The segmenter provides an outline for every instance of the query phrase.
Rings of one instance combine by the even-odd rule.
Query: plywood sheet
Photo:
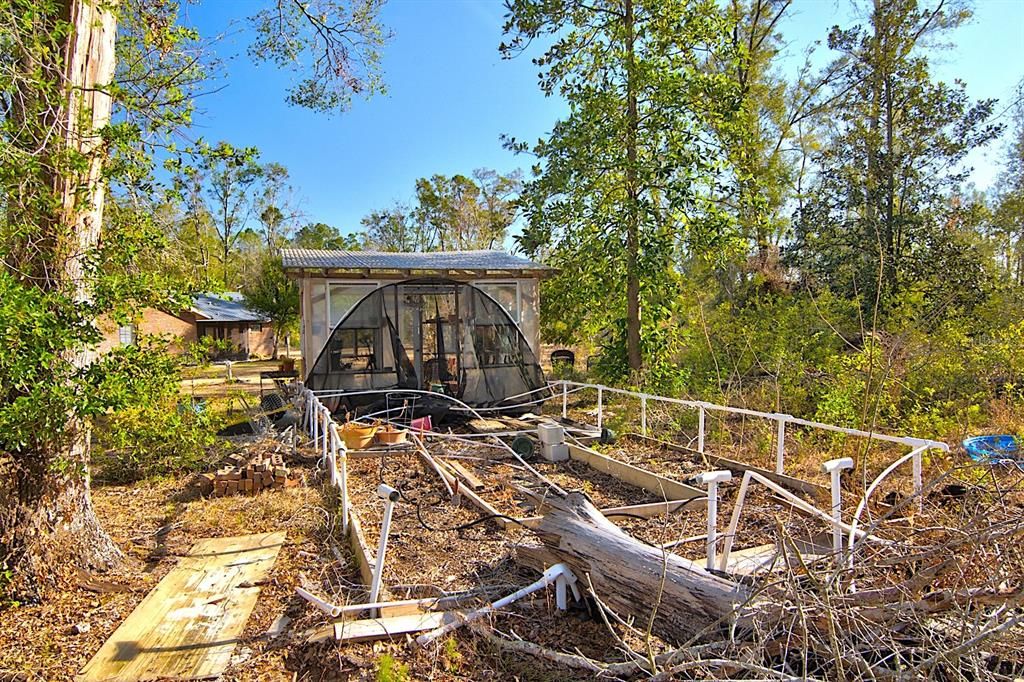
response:
[[[200,540],[157,585],[109,638],[76,678],[80,682],[133,682],[160,679],[201,679],[219,676],[225,670],[259,594],[258,584],[266,578],[285,540],[284,531],[254,535]]]

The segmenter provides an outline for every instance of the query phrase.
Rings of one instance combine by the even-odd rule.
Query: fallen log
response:
[[[610,521],[582,493],[570,493],[565,497],[549,496],[545,504],[546,513],[533,529],[543,545],[522,545],[517,550],[517,560],[538,570],[559,562],[565,562],[585,584],[587,574],[600,600],[621,617],[633,617],[642,630],[653,616],[652,632],[669,642],[683,642],[695,637],[701,640],[719,638],[735,619],[738,607],[748,601],[748,588],[706,571],[701,565],[633,538]]]

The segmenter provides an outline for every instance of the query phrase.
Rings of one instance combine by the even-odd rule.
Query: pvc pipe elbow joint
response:
[[[840,471],[854,468],[854,462],[852,458],[847,457],[843,458],[826,461],[822,466],[823,471],[827,473],[831,473],[834,471]]]
[[[383,483],[377,486],[376,494],[382,499],[389,501],[393,503],[399,501],[401,495],[399,491]]]
[[[697,476],[697,481],[702,484],[718,483],[728,481],[732,479],[732,473],[728,470],[715,470],[717,471],[706,472]]]

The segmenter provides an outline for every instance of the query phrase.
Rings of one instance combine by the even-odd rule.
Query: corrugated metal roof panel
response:
[[[192,306],[193,310],[204,318],[199,322],[269,322],[268,318],[246,307],[240,294],[236,292],[229,292],[219,296],[211,294],[201,294],[197,296]]]
[[[399,253],[394,252],[294,249],[282,249],[283,268],[290,269],[381,270],[408,270],[431,271],[464,270],[550,270],[550,267],[502,251],[490,250],[422,252]]]

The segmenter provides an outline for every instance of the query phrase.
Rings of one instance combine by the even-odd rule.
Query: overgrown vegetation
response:
[[[1023,353],[1018,342],[1024,302],[1017,255],[1024,131],[1024,104],[1017,104],[1006,149],[1004,172],[990,196],[972,191],[967,153],[993,145],[1003,128],[994,100],[971,101],[962,82],[948,83],[934,77],[932,62],[955,29],[971,17],[967,6],[902,0],[872,4],[860,25],[823,30],[831,62],[818,56],[791,78],[781,68],[787,36],[779,30],[794,9],[789,2],[758,1],[722,3],[609,2],[555,4],[525,0],[510,5],[508,57],[542,39],[551,46],[537,58],[542,90],[568,98],[571,113],[537,144],[509,142],[513,149],[531,152],[539,161],[519,200],[528,222],[517,243],[528,253],[562,269],[559,276],[543,284],[541,317],[547,341],[590,348],[596,379],[672,394],[743,404],[849,425],[908,430],[923,436],[953,437],[985,423],[999,410],[1019,406]]]
[[[142,344],[123,347],[113,351],[104,361],[120,364],[120,370],[145,382],[145,390],[138,392],[138,398],[98,417],[94,423],[94,459],[97,469],[96,478],[107,481],[128,482],[154,476],[201,470],[217,460],[224,443],[214,436],[222,418],[204,402],[184,397],[180,394],[181,359],[167,353],[166,348],[155,340],[143,340]]]

